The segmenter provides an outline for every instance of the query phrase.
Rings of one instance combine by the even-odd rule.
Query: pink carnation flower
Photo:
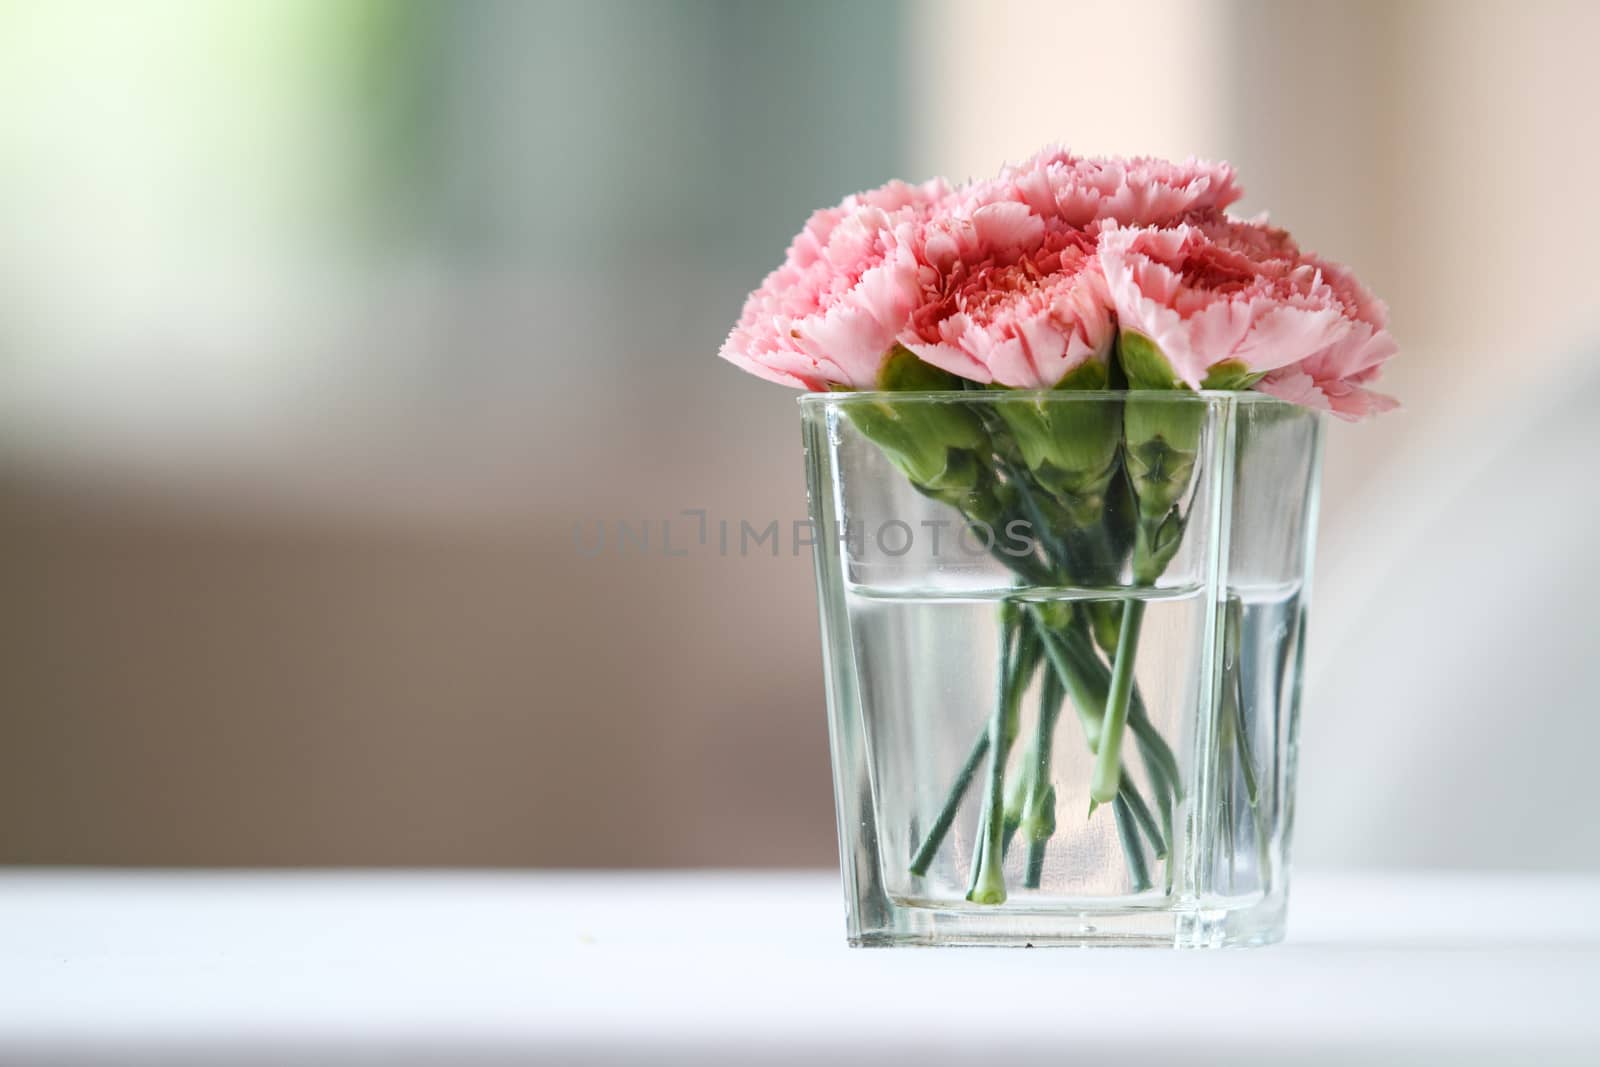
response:
[[[1384,307],[1343,268],[1302,253],[1284,231],[1222,214],[1241,194],[1227,164],[1084,158],[1049,149],[987,181],[955,191],[938,179],[918,186],[895,181],[813,214],[788,248],[786,260],[749,298],[720,355],[765,379],[807,389],[876,387],[885,356],[899,342],[928,363],[972,381],[1024,388],[1048,388],[1092,360],[1105,361],[1117,329],[1146,336],[1185,385],[1250,383],[1275,396],[1352,419],[1392,408],[1395,402],[1366,388],[1395,350]]]
[[[1378,376],[1384,363],[1397,353],[1397,344],[1387,329],[1387,309],[1346,268],[1308,256],[1303,258],[1319,267],[1350,321],[1347,332],[1334,343],[1290,366],[1270,372],[1255,388],[1284,400],[1327,411],[1350,421],[1395,409],[1399,403],[1392,398],[1363,387]]]
[[[1387,329],[1387,309],[1343,267],[1301,252],[1285,232],[1258,222],[1239,222],[1217,216],[1196,224],[1164,229],[1109,230],[1101,236],[1100,255],[1110,297],[1122,329],[1137,331],[1152,339],[1185,384],[1198,388],[1212,368],[1229,361],[1252,374],[1265,373],[1255,387],[1279,398],[1354,419],[1395,408],[1394,400],[1364,388],[1398,349]]]
[[[911,250],[919,264],[924,289],[933,292],[937,279],[958,274],[978,263],[998,261],[1010,264],[1040,245],[1046,234],[1046,223],[1025,205],[1017,202],[978,203],[968,202],[934,212],[913,223],[902,223],[897,229],[897,239]]]
[[[950,196],[948,185],[937,180],[916,186],[897,181],[873,191],[849,197],[837,207],[816,211],[789,247],[785,262],[746,301],[739,321],[720,350],[721,357],[769,381],[819,391],[833,384],[872,389],[883,359],[907,321],[918,297],[917,266],[909,251],[895,240],[895,224],[926,215]]]
[[[841,223],[867,209],[876,209],[893,216],[907,209],[916,212],[926,211],[950,199],[953,191],[942,179],[934,179],[919,185],[893,180],[876,189],[848,196],[838,206],[816,210],[810,217],[802,230],[791,243],[786,258],[789,264],[804,267],[822,257],[833,232]]]
[[[1317,264],[1305,260],[1285,233],[1262,225],[1217,218],[1197,225],[1164,228],[1109,229],[1101,235],[1099,252],[1109,295],[1121,329],[1141,332],[1157,346],[1179,379],[1192,388],[1199,388],[1212,367],[1229,362],[1254,375],[1279,369],[1329,349],[1344,339],[1351,329],[1346,307]]]
[[[1028,211],[1029,225],[1013,213],[1015,232],[1040,235],[1024,244],[977,250],[977,254],[945,260],[928,252],[945,246],[937,231],[921,248],[923,299],[901,341],[924,361],[969,380],[1021,388],[1050,388],[1091,359],[1106,362],[1114,333],[1099,267],[1093,255],[1093,240],[1080,231],[1060,228],[1045,232],[1042,220]],[[981,207],[975,214],[1004,207],[1023,208],[1021,204]]]
[[[999,177],[976,187],[972,195],[982,200],[1012,199],[1025,203],[1040,216],[1079,228],[1096,228],[1110,221],[1123,226],[1172,225],[1195,213],[1217,212],[1238,200],[1242,192],[1229,165],[1191,158],[1180,164],[1145,156],[1130,159],[1077,157],[1058,147],[1049,147],[1026,162],[1005,168]]]
[[[1363,383],[1376,377],[1378,365],[1395,354],[1397,345],[1387,332],[1358,326],[1345,338],[1318,355],[1270,373],[1256,385],[1256,389],[1286,401],[1325,411],[1352,421],[1395,409],[1399,404],[1392,397],[1364,388]],[[1342,365],[1366,363],[1368,369],[1347,376],[1341,369]]]

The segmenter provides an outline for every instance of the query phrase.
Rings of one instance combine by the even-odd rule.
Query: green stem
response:
[[[1234,748],[1230,745],[1225,747],[1222,754],[1224,782],[1221,816],[1223,842],[1226,850],[1228,885],[1230,893],[1235,890],[1235,872],[1236,862],[1234,812],[1236,798],[1237,780],[1232,768]]]
[[[1007,899],[1003,870],[1004,842],[1004,770],[1015,728],[1017,707],[1024,684],[1024,672],[1030,677],[1037,660],[1037,639],[1025,629],[1017,641],[1018,622],[1014,605],[1006,604],[1002,606],[1003,619],[1000,661],[1002,668],[988,734],[989,768],[985,801],[980,827],[980,839],[967,899],[975,903],[998,904]]]
[[[1003,823],[1002,857],[1007,856],[1013,838],[1022,822],[1028,799],[1033,789],[1034,774],[1041,737],[1047,736],[1037,731],[1021,763],[1021,773],[1011,779],[1006,790]],[[1019,645],[1018,664],[1013,674],[1007,700],[1011,701],[1013,723],[1019,717],[1017,705],[1025,692],[1042,657],[1042,642],[1032,626],[1023,621],[1024,634]],[[1045,672],[1047,681],[1053,679],[1053,672]],[[1041,717],[1045,705],[1041,702]]]
[[[1091,750],[1097,752],[1097,768],[1108,760],[1098,744],[1106,726],[1104,708],[1121,707],[1113,744],[1119,751],[1124,727],[1132,728],[1149,771],[1162,821],[1158,840],[1172,841],[1173,804],[1182,797],[1180,768],[1172,751],[1151,722],[1132,675],[1132,653],[1144,604],[1130,599],[1124,605],[1122,631],[1118,635],[1119,654],[1113,669],[1108,671],[1094,650],[1094,639],[1087,625],[1054,632],[1033,605],[1027,608],[1036,638],[1056,677],[1073,700]],[[1021,818],[1008,822],[1005,803],[994,803],[994,778],[1003,776],[1009,738],[998,752],[990,740],[994,733],[992,726],[975,744],[934,826],[913,862],[919,874],[926,870],[943,840],[984,755],[990,755],[990,801],[986,807],[980,857],[974,869],[974,892],[987,862],[991,881],[998,873],[998,863],[987,847],[998,821],[1001,859]],[[1027,585],[1042,586],[1071,584],[1070,557],[1074,556],[1042,513],[1021,468],[997,453],[994,458],[1004,471],[1044,550],[1044,556],[1011,557],[995,551],[996,558],[1016,573]],[[1136,834],[1128,861],[1137,881],[1149,882]],[[1030,841],[1029,876],[1042,862],[1042,849]],[[1132,792],[1150,827],[1155,825],[1138,792]],[[1110,703],[1119,669],[1122,681],[1118,704]],[[1139,821],[1132,805],[1125,801],[1123,820]],[[1120,779],[1120,750],[1110,762]],[[1027,794],[1032,795],[1038,775],[1030,773]],[[1028,767],[1032,771],[1039,747],[1035,743]],[[1100,564],[1097,552],[1083,554]],[[999,879],[999,893],[1004,894],[1003,877]]]
[[[1025,887],[1036,890],[1041,883],[1045,846],[1056,830],[1056,794],[1051,779],[1053,740],[1065,694],[1064,688],[1055,672],[1048,672],[1044,680],[1028,791],[1019,825],[1029,842],[1028,860]]]
[[[1118,835],[1129,866],[1131,880],[1136,893],[1152,888],[1135,821],[1127,803],[1118,795],[1112,803]]]
[[[1047,676],[1041,696],[1036,738],[1033,753],[1033,771],[1022,817],[1022,827],[1035,839],[1046,839],[1054,829],[1054,818],[1043,806],[1051,785],[1051,768],[1053,753],[1053,738],[1065,694],[1058,678],[1053,673]]]
[[[1099,709],[1106,704],[1110,678],[1103,663],[1085,643],[1088,635],[1051,629],[1033,607],[1029,612],[1056,678],[1067,687],[1085,731],[1088,748],[1095,753],[1104,726]],[[1152,725],[1144,710],[1135,688],[1130,698],[1130,725],[1139,739],[1161,816],[1159,826],[1137,789],[1125,774],[1119,774],[1117,797],[1121,797],[1130,817],[1145,830],[1159,859],[1167,857],[1172,836],[1172,809],[1178,790],[1175,780],[1177,761]],[[1144,870],[1143,857],[1130,855],[1130,870],[1136,861]]]
[[[1115,611],[1100,609],[1099,642],[1113,662],[1109,670],[1098,655],[1089,606],[1079,605],[1059,631],[1053,631],[1035,606],[1026,607],[1032,626],[1022,626],[1023,635],[1034,643],[1034,662],[1024,666],[1016,638],[1016,605],[1008,605],[1011,626],[1003,630],[1000,687],[993,716],[972,746],[934,822],[912,860],[911,873],[925,877],[957,817],[985,756],[989,763],[979,841],[968,899],[988,903],[1004,901],[1006,893],[1002,865],[1010,835],[1025,828],[1030,842],[1026,884],[1036,888],[1043,872],[1045,800],[1055,814],[1049,771],[1052,730],[1046,730],[1042,705],[1040,731],[1025,759],[1018,805],[1006,803],[1005,767],[1017,730],[1017,706],[1041,652],[1051,665],[1045,680],[1071,696],[1096,761],[1091,803],[1111,801],[1133,882],[1140,889],[1149,888],[1149,874],[1138,830],[1142,828],[1160,858],[1172,847],[1173,806],[1182,796],[1179,763],[1150,720],[1133,677],[1133,660],[1144,603],[1127,599],[1118,625]],[[955,446],[946,452],[946,473],[917,489],[998,530],[1011,517],[1027,517],[1039,546],[1024,557],[1013,557],[991,546],[996,559],[1017,575],[1023,585],[1037,587],[1116,584],[1127,555],[1132,527],[1112,526],[1118,514],[1132,521],[1133,504],[1143,504],[1166,467],[1144,458],[1142,493],[1136,498],[1131,467],[1114,471],[1106,499],[1117,493],[1118,509],[1102,507],[1092,522],[1067,499],[1056,496],[1009,442],[1007,425],[997,414],[978,411],[985,427],[974,440],[961,439],[967,478],[958,485],[948,474],[955,469]],[[1145,532],[1134,557],[1135,576],[1153,582],[1177,541],[1166,521]],[[1133,730],[1161,820],[1159,829],[1141,795],[1122,771],[1121,746],[1125,729]],[[1050,725],[1059,722],[1058,701]]]
[[[1002,858],[1009,857],[1011,845],[1020,827],[1022,808],[1025,803],[1027,791],[1030,787],[1029,772],[1032,762],[1032,755],[1025,755],[1023,762],[1023,772],[1020,776],[1013,778],[1008,786],[1003,818]]]
[[[1135,679],[1130,692],[1128,718],[1128,726],[1133,730],[1142,755],[1151,770],[1152,778],[1163,778],[1176,799],[1182,799],[1181,773],[1176,757],[1152,722]],[[1085,630],[1071,631],[1062,636],[1062,651],[1070,657],[1080,675],[1099,694],[1094,702],[1096,707],[1104,707],[1109,690],[1110,672],[1095,652],[1090,634]]]
[[[1091,782],[1091,814],[1097,804],[1111,802],[1117,795],[1121,777],[1121,747],[1123,730],[1127,720],[1133,680],[1133,667],[1145,603],[1140,600],[1127,600],[1124,607],[1116,658],[1112,670],[1097,758]]]
[[[967,896],[968,901],[984,904],[1002,904],[1007,896],[1002,867],[1004,807],[1003,796],[1004,766],[1007,754],[1004,739],[1004,709],[1003,702],[996,709],[990,726],[989,771],[978,858]]]
[[[1150,719],[1136,685],[1131,696],[1128,724],[1140,747],[1141,754],[1154,777],[1158,774],[1165,779],[1176,800],[1182,800],[1181,773],[1176,757]]]
[[[910,870],[913,875],[920,877],[925,875],[950,829],[974,777],[978,766],[989,749],[990,735],[987,726],[979,735],[952,786],[940,812],[913,859]]]
[[[1140,749],[1150,779],[1156,802],[1156,809],[1159,816],[1162,833],[1166,841],[1173,842],[1173,816],[1178,790],[1177,784],[1169,778],[1167,771],[1160,762],[1151,759],[1148,749],[1141,742]]]
[[[1173,842],[1174,807],[1182,799],[1181,776],[1176,757],[1150,719],[1136,683],[1130,691],[1128,725],[1134,734],[1150,778],[1163,841]],[[1066,641],[1065,655],[1070,655],[1077,673],[1090,675],[1093,680],[1081,684],[1094,688],[1098,695],[1096,707],[1104,706],[1108,694],[1110,673],[1090,645],[1089,634],[1068,635],[1078,639]],[[1094,751],[1102,721],[1095,717],[1091,723],[1086,723],[1086,730],[1091,736],[1090,749]]]
[[[1044,862],[1047,844],[1047,840],[1030,840],[1029,845],[1025,876],[1024,887],[1030,889],[1038,889],[1042,882]]]
[[[951,827],[981,762],[989,750],[991,742],[989,727],[987,723],[974,742],[948,793],[939,813],[914,856],[909,869],[914,876],[925,876]],[[1013,642],[1020,625],[1012,607],[1007,605],[1002,608],[1001,664],[1002,668],[1001,699],[1009,709],[1026,687],[1026,682],[1018,680],[1017,673],[1026,661],[1026,673],[1030,677],[1037,662],[1036,642],[1030,641],[1017,649]]]
[[[1168,846],[1161,829],[1149,808],[1129,778],[1124,775],[1116,797],[1126,804],[1138,825],[1148,839],[1153,853],[1158,860],[1164,860],[1168,854]]]
[[[1227,646],[1232,652],[1231,659],[1225,656],[1225,662],[1229,662],[1231,677],[1227,680],[1224,701],[1231,716],[1241,778],[1244,785],[1257,852],[1258,876],[1261,886],[1266,887],[1270,862],[1270,846],[1261,809],[1261,796],[1244,714],[1244,681],[1242,631],[1242,605],[1237,599],[1229,600],[1226,636]]]
[[[1070,697],[1085,732],[1087,744],[1092,752],[1097,748],[1101,727],[1100,710],[1104,704],[1104,696],[1096,692],[1081,665],[1071,653],[1066,636],[1049,627],[1035,607],[1030,605],[1028,611],[1042,643],[1046,656]]]
[[[1231,670],[1223,701],[1229,708],[1233,722],[1234,735],[1239,751],[1242,779],[1250,805],[1254,807],[1258,804],[1259,789],[1243,715],[1243,678],[1242,651],[1239,634],[1243,626],[1234,619],[1237,601],[1230,601],[1228,611],[1230,617],[1227,635],[1233,651]]]

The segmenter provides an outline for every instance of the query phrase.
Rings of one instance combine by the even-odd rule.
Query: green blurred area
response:
[[[79,367],[79,376],[135,358],[154,332],[216,360],[262,364],[266,347],[281,361],[360,358],[337,352],[352,306],[382,322],[390,295],[370,296],[398,274],[425,275],[436,300],[477,284],[484,272],[515,277],[532,293],[545,277],[609,280],[658,271],[729,275],[754,285],[808,211],[902,168],[901,11],[898,3],[739,3],[732,0],[615,0],[581,4],[504,0],[434,3],[375,0],[147,0],[126,4],[6,0],[0,8],[0,195],[8,238],[0,244],[0,276],[7,280],[0,349],[33,366]],[[85,291],[96,293],[96,323],[71,322]],[[50,373],[50,389],[73,389],[73,379]]]

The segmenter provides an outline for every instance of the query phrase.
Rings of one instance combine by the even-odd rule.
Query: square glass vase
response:
[[[1317,501],[1321,426],[1316,413],[1252,392],[974,392],[817,394],[801,398],[848,939],[852,945],[1134,945],[1200,947],[1265,944],[1281,939],[1285,925],[1300,691]]]

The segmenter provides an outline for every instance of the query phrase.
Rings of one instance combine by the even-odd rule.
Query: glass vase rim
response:
[[[957,403],[985,403],[995,401],[1043,400],[1073,402],[1106,401],[1124,401],[1135,394],[1142,399],[1173,403],[1196,403],[1208,406],[1218,401],[1229,400],[1297,408],[1309,415],[1322,414],[1317,409],[1295,404],[1256,390],[1145,390],[1123,389],[1082,390],[1042,389],[978,389],[906,390],[846,390],[805,392],[795,399],[802,408],[821,407],[834,403],[853,401],[866,402],[889,401],[900,403],[907,401]]]

